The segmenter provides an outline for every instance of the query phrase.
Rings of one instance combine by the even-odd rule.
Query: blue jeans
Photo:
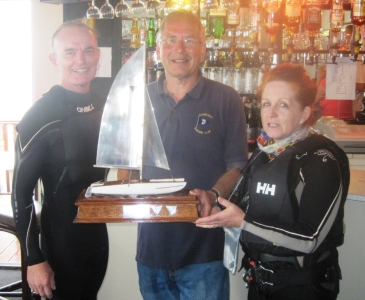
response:
[[[223,265],[222,261],[215,262],[189,265],[175,271],[152,268],[137,264],[140,290],[144,300],[229,300],[229,276],[228,271]]]

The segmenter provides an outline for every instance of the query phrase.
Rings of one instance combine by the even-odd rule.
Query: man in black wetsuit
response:
[[[102,109],[105,100],[90,92],[90,83],[95,76],[100,53],[97,43],[97,39],[92,29],[80,22],[68,22],[60,26],[52,36],[52,52],[50,60],[60,73],[60,85],[55,86],[33,105],[17,126],[18,135],[16,143],[16,161],[14,169],[12,203],[18,235],[28,263],[28,280],[30,288],[36,293],[48,298],[67,300],[95,300],[105,274],[108,260],[108,236],[105,224],[73,224],[78,209],[74,204],[81,191],[92,183],[103,178],[105,170],[94,167]],[[39,179],[42,180],[44,192],[41,220],[41,247],[39,247],[39,236],[37,232],[33,201],[33,191]]]

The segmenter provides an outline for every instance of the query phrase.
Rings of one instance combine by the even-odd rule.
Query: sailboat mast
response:
[[[146,78],[146,64],[147,54],[146,47],[146,43],[145,43],[142,45],[143,49],[143,55],[144,59],[142,64],[143,66],[143,79],[144,77],[143,84],[143,88],[144,94],[143,92],[144,97],[143,101],[144,105],[144,110],[143,114],[144,118],[143,127],[143,132],[145,132],[146,120],[146,99],[147,95]],[[139,177],[142,182],[143,168],[144,170],[143,163],[143,159],[144,151],[142,150],[142,155],[141,159],[142,163],[141,164]],[[143,138],[142,143],[142,148],[143,150],[146,142],[145,139],[146,138]],[[143,134],[143,137],[145,137],[145,134]]]

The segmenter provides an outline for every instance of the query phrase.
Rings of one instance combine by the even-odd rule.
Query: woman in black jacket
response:
[[[339,290],[340,268],[339,270],[337,247],[343,243],[344,237],[343,228],[344,204],[347,194],[349,182],[349,168],[347,156],[333,141],[311,132],[310,127],[312,116],[311,109],[315,96],[316,88],[303,67],[298,65],[282,64],[265,74],[258,93],[261,100],[261,117],[264,130],[257,140],[259,148],[255,150],[240,177],[229,201],[219,197],[217,202],[227,208],[221,211],[203,195],[199,197],[201,218],[196,221],[197,226],[209,228],[216,227],[232,227],[241,228],[240,242],[245,253],[243,265],[246,269],[245,280],[249,285],[248,299],[296,299],[336,299]]]

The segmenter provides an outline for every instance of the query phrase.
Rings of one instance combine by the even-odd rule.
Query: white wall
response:
[[[58,4],[41,3],[40,0],[31,0],[32,6],[32,43],[33,47],[32,51],[33,63],[33,103],[37,100],[54,85],[59,83],[59,79],[57,71],[53,67],[48,58],[50,51],[50,39],[52,34],[55,30],[63,21],[63,6]]]

